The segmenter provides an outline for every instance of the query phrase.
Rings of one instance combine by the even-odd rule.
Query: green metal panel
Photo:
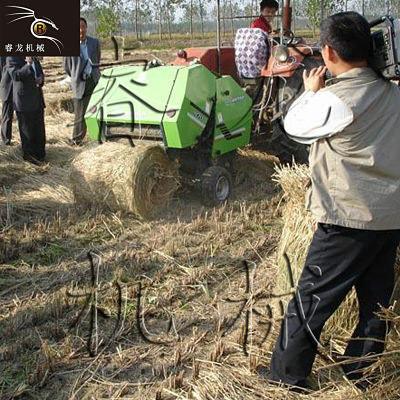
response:
[[[216,124],[214,140],[212,151],[212,157],[232,151],[240,147],[243,147],[249,143],[250,139],[252,119],[252,100],[234,80],[229,76],[224,76],[216,80],[217,101],[216,110]]]
[[[145,71],[139,66],[125,66],[105,70],[93,94],[85,116],[90,138],[98,141],[101,119],[109,124],[115,123],[151,125],[162,128],[167,147],[180,149],[192,147],[197,143],[207,124],[216,98],[214,142],[212,149],[212,157],[226,153],[248,144],[250,139],[252,113],[251,109],[252,103],[251,99],[231,77],[225,76],[218,78],[201,64],[188,67],[164,66],[149,69]]]
[[[204,129],[211,113],[213,97],[215,96],[215,76],[206,68],[202,65],[196,65],[186,68],[180,69],[168,104],[168,110],[179,110],[172,118],[166,115],[163,121],[163,126],[168,147],[175,148],[186,148],[195,145]]]
[[[98,140],[100,122],[101,118],[108,123],[119,123],[132,124],[133,121],[137,123],[146,124],[160,125],[167,107],[168,102],[178,71],[183,67],[169,66],[163,66],[149,69],[144,71],[142,66],[123,66],[115,68],[111,68],[104,71],[96,88],[91,98],[85,118],[87,123],[90,139]]]

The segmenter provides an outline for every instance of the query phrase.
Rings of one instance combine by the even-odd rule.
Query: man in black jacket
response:
[[[11,145],[12,129],[12,122],[14,109],[13,108],[13,102],[12,95],[13,91],[12,86],[12,78],[6,70],[6,57],[0,57],[0,100],[4,103],[2,104],[1,127],[1,136],[2,142],[6,145]]]
[[[44,74],[39,61],[30,57],[7,57],[6,71],[10,74],[13,80],[13,104],[17,114],[18,124],[19,128],[24,159],[35,164],[40,164],[44,161],[45,155],[45,135],[44,110],[45,104],[42,89],[44,82]]]

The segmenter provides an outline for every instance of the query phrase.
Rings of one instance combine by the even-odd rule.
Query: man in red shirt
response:
[[[279,3],[275,0],[262,0],[260,4],[260,13],[261,13],[260,17],[255,20],[251,23],[251,28],[258,28],[269,34],[272,32],[272,28],[271,24],[279,8]]]

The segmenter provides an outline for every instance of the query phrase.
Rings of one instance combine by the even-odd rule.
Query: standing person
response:
[[[44,109],[45,105],[42,88],[44,84],[44,74],[39,61],[31,57],[7,57],[6,71],[9,73],[13,80],[13,104],[16,111],[23,153],[23,158],[27,161],[39,165],[45,160],[45,136]]]
[[[271,25],[276,14],[279,9],[279,3],[275,0],[262,0],[260,3],[260,16],[251,23],[251,28],[258,28],[269,34],[272,32],[272,27]]]
[[[98,66],[101,58],[101,47],[98,39],[87,36],[87,21],[81,17],[80,20],[80,57],[64,57],[64,69],[67,75],[71,77],[71,82],[74,98],[74,104],[75,118],[72,138],[69,142],[73,145],[81,145],[86,133],[86,124],[84,118],[90,98],[100,77],[100,71]]]
[[[6,145],[11,145],[12,133],[12,123],[14,110],[13,107],[13,91],[12,78],[10,74],[6,71],[6,57],[0,57],[0,100],[2,101],[2,105],[1,124],[0,128],[1,132],[1,138],[2,142]]]
[[[325,67],[320,67],[304,73],[305,92],[291,107],[285,119],[285,129],[291,137],[299,142],[310,144],[311,190],[307,206],[318,222],[298,284],[296,296],[290,301],[272,357],[270,380],[302,388],[307,387],[306,377],[311,373],[321,332],[326,322],[339,306],[351,289],[355,288],[359,305],[359,321],[344,353],[346,362],[343,366],[344,374],[363,390],[369,385],[364,371],[383,351],[388,325],[376,315],[382,307],[389,307],[394,285],[394,267],[400,236],[400,170],[399,166],[400,142],[400,92],[398,86],[378,76],[368,65],[372,49],[370,26],[363,16],[354,12],[345,12],[330,16],[321,24],[321,38],[322,54],[326,67],[335,78],[325,84],[324,79]],[[368,355],[370,359],[361,359]]]

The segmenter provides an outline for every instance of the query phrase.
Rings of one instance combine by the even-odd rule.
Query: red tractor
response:
[[[258,29],[245,28],[238,31],[235,42],[235,46],[221,46],[220,35],[220,29],[219,0],[217,0],[217,46],[209,48],[190,48],[179,51],[177,57],[174,61],[173,65],[189,65],[193,63],[200,63],[216,74],[229,75],[242,84],[244,89],[253,99],[253,142],[265,149],[271,151],[278,156],[281,162],[295,162],[306,163],[308,158],[308,151],[307,146],[296,143],[289,139],[284,131],[282,121],[285,114],[291,104],[304,91],[302,76],[303,70],[312,68],[324,64],[318,47],[307,45],[303,39],[295,36],[291,30],[291,13],[290,0],[284,0],[281,24],[281,35],[277,37],[267,37],[263,40],[259,38],[261,34]],[[245,69],[258,58],[262,60],[264,56],[264,63],[258,66],[257,74],[249,73],[250,77],[243,73],[252,69]],[[255,46],[255,54],[240,54],[243,48],[247,51],[258,39],[261,47]],[[265,48],[261,48],[264,42]]]

